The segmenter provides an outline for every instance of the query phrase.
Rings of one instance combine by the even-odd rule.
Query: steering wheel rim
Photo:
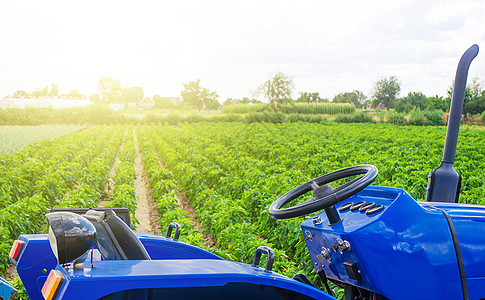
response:
[[[291,190],[274,201],[270,206],[268,211],[271,217],[278,219],[284,219],[302,216],[308,214],[330,207],[341,201],[342,201],[359,192],[373,182],[377,176],[378,170],[374,165],[364,164],[341,169],[324,175],[309,181]],[[313,198],[302,203],[286,208],[281,208],[291,201],[312,190],[312,183],[316,183],[319,187],[337,180],[356,175],[363,175],[336,188],[330,193],[322,198],[315,199]]]

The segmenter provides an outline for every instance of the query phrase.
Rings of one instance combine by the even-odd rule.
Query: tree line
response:
[[[331,99],[321,97],[318,92],[301,92],[296,100],[292,98],[295,88],[292,78],[282,72],[277,72],[256,88],[255,95],[264,98],[270,103],[272,111],[276,111],[276,106],[291,103],[321,103],[325,102],[342,103],[351,103],[357,108],[366,108],[393,109],[401,113],[408,113],[415,110],[438,110],[445,111],[449,109],[453,92],[453,83],[447,92],[447,96],[443,97],[437,95],[429,97],[418,91],[410,92],[405,97],[399,97],[400,89],[400,82],[396,76],[385,77],[378,80],[374,85],[372,93],[369,98],[361,91],[357,90],[339,93]],[[163,109],[178,109],[215,110],[221,107],[236,104],[252,104],[263,103],[260,100],[246,97],[241,99],[227,98],[222,104],[217,93],[201,86],[199,79],[182,84],[184,88],[180,94],[182,99],[179,103],[175,103],[172,98],[155,94],[151,98],[154,104],[154,108]],[[123,87],[118,79],[103,76],[98,82],[96,92],[89,97],[93,103],[109,104],[114,103],[137,103],[146,98],[142,87]],[[482,82],[476,77],[466,86],[463,114],[479,114],[485,111],[485,93]],[[35,90],[30,93],[23,91],[17,91],[13,94],[12,98],[29,98],[52,97],[87,99],[86,95],[73,90],[66,94],[60,94],[58,86],[54,84]]]
[[[68,98],[87,99],[87,95],[80,93],[76,90],[72,90],[65,94],[61,94],[57,85],[55,84],[51,84],[35,90],[31,92],[29,92],[22,90],[18,90],[13,93],[12,96],[8,96],[6,97],[17,98],[35,99],[45,97]]]

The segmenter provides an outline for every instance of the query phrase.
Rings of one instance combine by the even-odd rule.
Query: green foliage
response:
[[[419,92],[409,92],[407,96],[398,100],[395,106],[396,111],[401,112],[409,112],[414,109],[419,108],[420,110],[424,110],[429,108],[430,106],[428,99],[423,93]]]
[[[169,97],[162,97],[159,95],[154,95],[152,99],[153,99],[154,103],[154,107],[160,109],[168,109],[173,108],[176,106],[171,100]]]
[[[328,99],[322,98],[320,96],[318,92],[312,92],[314,93],[306,92],[302,92],[304,93],[300,93],[300,97],[295,101],[300,102],[307,103],[324,102],[328,102]]]
[[[356,112],[352,114],[340,114],[336,117],[335,121],[339,123],[367,123],[372,121],[372,118],[367,114],[360,112]]]
[[[133,222],[132,226],[138,223],[138,222],[135,216],[135,212],[137,207],[137,199],[135,191],[134,183],[136,176],[134,168],[134,164],[136,152],[135,150],[134,141],[133,130],[130,130],[126,138],[122,152],[119,157],[120,161],[116,169],[115,175],[113,179],[114,184],[113,195],[113,200],[108,205],[108,207],[126,207],[130,212],[131,218]]]
[[[251,112],[247,115],[246,120],[246,122],[249,123],[259,122],[274,123],[281,123],[286,121],[286,118],[284,114],[280,112],[276,113],[266,112]]]
[[[8,279],[8,282],[12,284],[13,286],[17,291],[17,293],[13,299],[14,300],[26,300],[30,299],[28,296],[27,291],[26,291],[24,286],[19,277],[15,277],[11,279]]]
[[[412,112],[409,119],[409,124],[412,125],[417,125],[419,126],[426,125],[427,121],[427,119],[424,113],[424,111],[422,111],[419,109],[417,109]]]
[[[437,125],[435,126],[445,125],[442,119],[442,116],[443,114],[441,110],[426,110],[424,113],[425,117],[427,118],[427,122],[426,125]]]
[[[117,79],[109,77],[105,77],[100,79],[99,78],[97,89],[100,96],[100,100],[105,103],[116,103],[120,102],[122,93],[122,89],[120,81]]]
[[[226,106],[241,104],[261,104],[262,102],[256,99],[250,99],[246,97],[241,98],[243,99],[238,99],[228,98],[224,101],[223,105]]]
[[[287,115],[287,121],[290,122],[301,122],[318,123],[323,121],[324,120],[321,115],[305,114],[289,114],[291,115]]]
[[[291,101],[291,96],[293,92],[294,88],[294,84],[292,80],[287,75],[282,72],[278,72],[265,82],[258,87],[259,94],[266,98],[270,103],[271,107],[271,111],[275,111],[276,106]]]
[[[341,93],[337,95],[333,98],[333,102],[336,103],[351,103],[355,105],[353,106],[360,108],[364,103],[366,99],[366,97],[363,93],[363,92],[356,90],[352,91],[354,92],[349,92]]]
[[[345,103],[292,103],[290,104],[280,105],[276,108],[276,112],[281,112],[287,114],[295,113],[302,114],[327,114],[331,115],[340,114],[347,114],[355,112],[355,106],[351,104]]]
[[[121,94],[120,99],[122,103],[137,103],[143,100],[144,96],[144,91],[142,87],[132,87],[130,88],[124,88],[121,90]]]
[[[405,119],[403,114],[402,114],[398,112],[394,111],[390,113],[388,117],[388,122],[395,125],[405,125],[406,123]]]
[[[467,114],[471,114],[475,115],[476,114],[480,114],[485,111],[485,91],[483,91],[481,95],[473,99],[464,105],[463,110],[463,112]]]
[[[212,92],[205,88],[201,88],[200,84],[200,80],[192,81],[184,84],[184,89],[181,93],[182,99],[182,103],[187,107],[199,110],[206,109],[216,109],[219,107],[218,96],[216,92]]]
[[[409,120],[409,124],[412,125],[416,125],[420,126],[425,125],[444,125],[444,123],[441,118],[442,114],[442,112],[438,110],[431,111],[425,110],[427,111],[422,111],[419,109],[415,109],[411,114]]]
[[[286,114],[327,114],[331,115],[340,114],[353,113],[355,110],[355,106],[347,103],[308,103],[293,102],[279,105],[275,108],[275,112],[280,112]],[[255,105],[236,105],[224,106],[222,110],[223,113],[240,114],[246,114],[254,112],[270,112],[271,108],[269,104],[257,104]]]
[[[50,90],[48,85],[40,89],[35,89],[33,92],[29,93],[25,91],[21,90],[18,90],[13,93],[12,98],[28,98],[53,97],[59,97],[59,89],[57,85],[55,84],[51,84]],[[77,98],[85,98],[85,95],[79,94],[75,96],[79,97]],[[68,95],[61,95],[64,96],[70,96],[70,94],[66,94]]]
[[[226,105],[222,108],[222,112],[228,114],[246,114],[250,112],[267,112],[271,111],[271,109],[270,105],[266,104],[236,104],[232,105]]]
[[[375,85],[373,94],[372,101],[374,107],[379,107],[377,106],[382,105],[388,109],[393,107],[400,90],[400,85],[396,76],[391,76],[388,78],[382,78],[377,81]]]
[[[94,207],[103,195],[106,182],[108,169],[114,159],[116,149],[121,141],[121,133],[123,127],[98,127],[51,140],[47,140],[29,145],[21,151],[11,155],[0,157],[0,232],[4,238],[0,244],[0,268],[4,269],[8,264],[8,253],[12,243],[20,234],[31,233],[38,233],[44,222],[44,215],[49,208],[59,205],[66,207]]]

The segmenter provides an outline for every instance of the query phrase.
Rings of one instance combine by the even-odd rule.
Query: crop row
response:
[[[129,128],[122,152],[119,157],[119,163],[116,169],[114,179],[113,200],[109,202],[108,207],[126,207],[130,212],[133,228],[136,228],[138,222],[135,216],[135,212],[137,207],[137,200],[134,186],[134,182],[136,177],[134,166],[136,152],[135,151],[133,129]]]
[[[171,222],[177,222],[182,228],[180,236],[180,240],[193,245],[199,245],[203,240],[202,236],[193,225],[189,217],[188,212],[179,207],[179,203],[177,199],[180,195],[180,189],[174,179],[173,174],[162,165],[160,158],[154,149],[151,141],[146,136],[141,139],[141,147],[144,159],[144,165],[149,181],[149,186],[152,192],[151,196],[155,200],[160,220],[159,221],[160,229],[162,233],[166,230]]]
[[[21,233],[38,233],[44,222],[44,215],[48,209],[58,205],[64,207],[85,207],[96,206],[97,201],[102,198],[107,178],[107,170],[114,159],[116,147],[121,141],[122,133],[119,127],[99,127],[84,132],[72,134],[63,138],[34,144],[15,154],[2,157],[0,208],[0,230],[3,237],[0,247],[1,264],[0,268],[5,268],[7,264],[8,252],[13,240]]]
[[[268,245],[274,248],[279,258],[275,264],[277,270],[288,275],[293,275],[296,270],[294,264],[288,261],[287,256],[281,247],[277,247],[258,233],[251,217],[251,213],[246,204],[239,199],[231,199],[222,194],[215,186],[218,180],[228,178],[223,176],[224,170],[215,166],[208,158],[203,156],[201,152],[212,154],[218,151],[204,144],[198,144],[196,137],[188,140],[187,132],[166,127],[157,129],[151,128],[150,138],[166,165],[173,173],[178,182],[197,211],[197,217],[208,233],[213,236],[221,249],[218,254],[239,261],[250,262],[258,246]]]

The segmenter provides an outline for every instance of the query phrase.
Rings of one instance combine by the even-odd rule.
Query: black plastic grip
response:
[[[172,231],[175,227],[175,232],[173,240],[176,241],[178,241],[180,235],[181,227],[178,223],[174,222],[171,222],[169,225],[166,236],[168,238],[172,237],[171,236]]]
[[[271,272],[274,262],[275,254],[273,250],[270,247],[266,246],[260,246],[256,251],[253,261],[252,266],[255,267],[259,267],[259,265],[262,253],[267,254],[268,257],[265,269],[266,272]]]

